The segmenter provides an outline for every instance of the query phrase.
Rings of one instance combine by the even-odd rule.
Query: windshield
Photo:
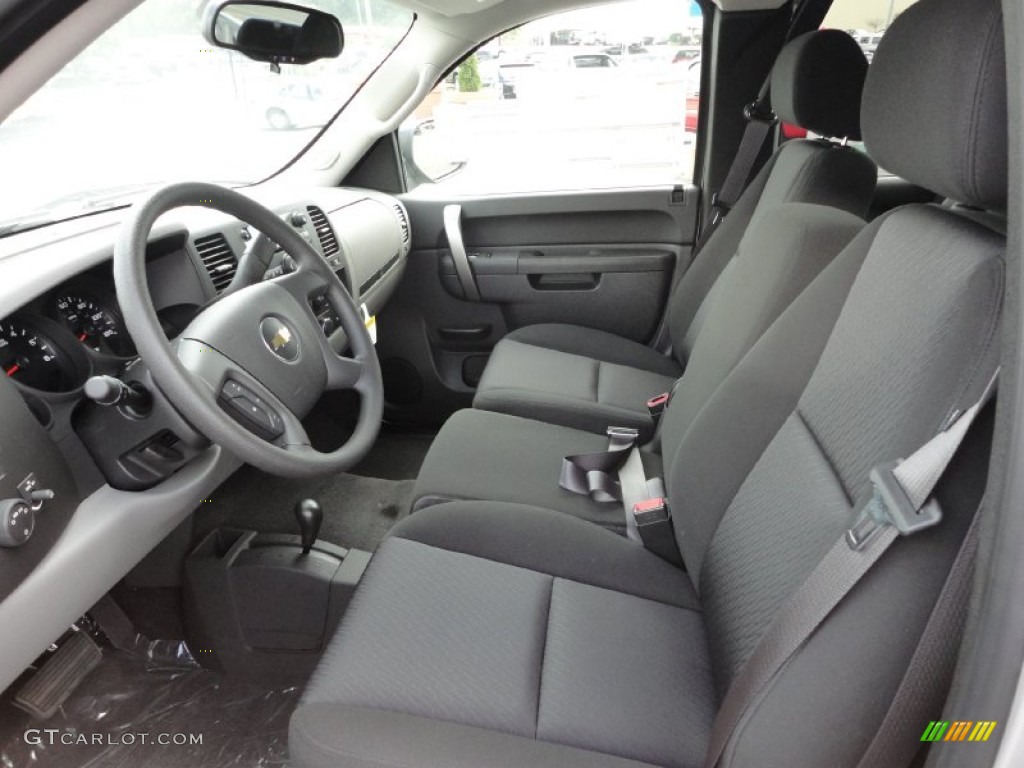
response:
[[[83,51],[0,125],[0,232],[119,205],[152,186],[180,180],[202,180],[237,185],[263,180],[294,159],[404,37],[414,18],[409,11],[380,0],[313,0],[304,4],[336,14],[344,27],[345,43],[342,55],[305,66],[281,65],[280,74],[235,52],[211,47],[201,34],[201,19],[208,0],[147,0]]]

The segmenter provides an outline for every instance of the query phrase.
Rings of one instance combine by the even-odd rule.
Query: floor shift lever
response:
[[[295,507],[294,512],[300,528],[302,555],[308,555],[317,538],[321,525],[323,517],[322,509],[318,502],[312,499],[305,499],[298,502]]]

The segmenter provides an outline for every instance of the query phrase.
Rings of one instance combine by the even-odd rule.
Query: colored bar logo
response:
[[[920,739],[923,742],[953,741],[958,742],[968,741],[975,742],[984,742],[988,740],[997,725],[997,721],[930,721]]]

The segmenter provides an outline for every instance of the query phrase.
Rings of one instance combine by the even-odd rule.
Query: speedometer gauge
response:
[[[0,323],[0,366],[7,377],[26,386],[45,391],[58,392],[71,390],[77,385],[75,368],[72,361],[68,361],[52,340],[24,321],[8,319]]]
[[[96,352],[121,357],[128,357],[135,354],[135,349],[119,313],[87,295],[79,293],[62,293],[56,297],[55,305],[57,313],[62,321],[83,344]]]

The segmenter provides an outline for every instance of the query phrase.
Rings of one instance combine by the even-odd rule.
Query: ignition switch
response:
[[[33,533],[35,525],[35,513],[29,503],[20,498],[0,501],[0,547],[18,547],[26,543]]]

